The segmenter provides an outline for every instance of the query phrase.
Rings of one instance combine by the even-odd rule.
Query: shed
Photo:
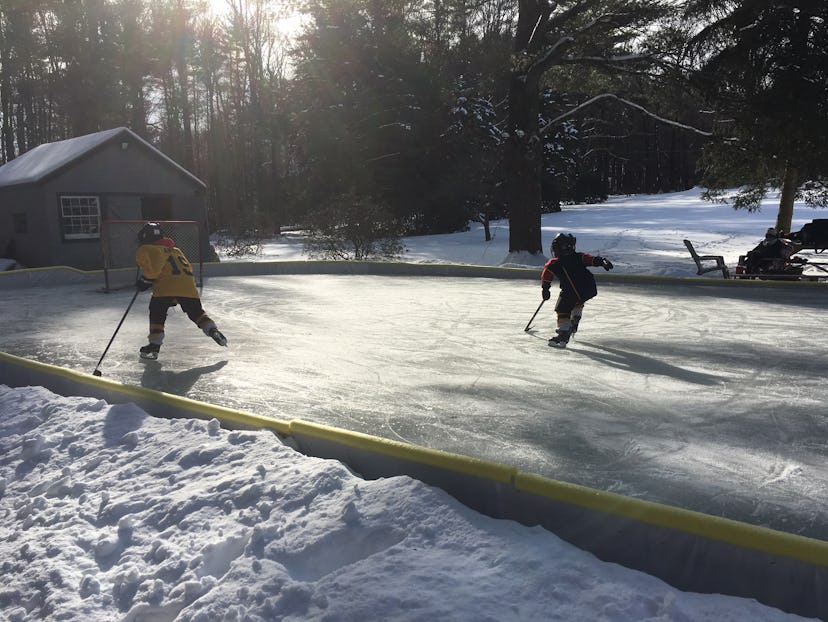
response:
[[[101,226],[104,220],[195,220],[206,231],[205,183],[126,127],[120,127],[79,137],[40,145],[0,167],[0,257],[8,257],[27,267],[38,267],[64,265],[86,270],[103,269]]]

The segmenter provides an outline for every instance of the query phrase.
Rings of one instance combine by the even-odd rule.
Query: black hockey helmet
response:
[[[155,222],[148,222],[138,232],[137,237],[140,244],[148,244],[157,241],[164,237],[164,235],[160,225]]]
[[[569,254],[575,251],[576,243],[576,239],[574,235],[566,233],[561,233],[554,238],[551,247],[551,251],[554,256],[561,256]]]

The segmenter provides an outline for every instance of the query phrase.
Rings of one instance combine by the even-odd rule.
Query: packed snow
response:
[[[110,405],[92,398],[59,397],[38,386],[13,389],[0,385],[0,549],[3,584],[0,588],[0,616],[12,622],[31,620],[139,621],[290,620],[502,621],[507,620],[615,621],[777,621],[803,619],[746,599],[681,592],[648,575],[599,560],[541,529],[488,518],[465,508],[446,494],[407,477],[363,481],[337,461],[304,457],[266,431],[226,431],[216,421],[156,419],[132,405]]]
[[[74,619],[139,621],[286,620],[477,620],[645,621],[802,620],[748,599],[681,592],[648,575],[597,560],[545,531],[478,515],[439,490],[405,477],[365,481],[338,462],[301,456],[269,431],[226,431],[215,421],[154,419],[133,405],[112,405],[90,398],[57,396],[40,387],[11,388],[0,383],[0,616],[11,621]],[[598,206],[572,206],[543,218],[544,248],[558,231],[576,233],[579,249],[610,257],[619,273],[693,276],[695,271],[681,239],[689,238],[706,254],[723,254],[731,265],[756,243],[776,218],[772,197],[762,212],[750,214],[699,201],[698,190],[668,195],[617,198]],[[405,262],[537,266],[539,258],[508,256],[508,223],[493,223],[494,241],[485,244],[479,225],[456,235],[407,238]],[[286,234],[268,242],[255,260],[304,259],[301,240]],[[73,320],[99,332],[103,317],[85,303],[92,319],[73,313]],[[794,229],[820,215],[798,204]],[[667,370],[705,384],[713,381],[700,371]],[[28,306],[21,321],[40,331],[40,321]],[[14,329],[0,343],[1,348],[18,343]],[[143,324],[123,331],[136,337],[146,331]],[[524,322],[535,306],[537,295],[520,315]],[[143,378],[155,382],[164,374],[150,370]],[[240,279],[236,286],[259,287],[253,279]],[[44,339],[42,352],[55,353]],[[796,476],[779,471],[781,481]]]

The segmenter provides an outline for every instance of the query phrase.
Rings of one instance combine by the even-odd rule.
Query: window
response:
[[[64,239],[95,239],[100,238],[100,210],[98,196],[61,196],[60,201],[62,226]]]

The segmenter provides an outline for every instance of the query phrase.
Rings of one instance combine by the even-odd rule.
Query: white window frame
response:
[[[60,210],[63,238],[67,240],[100,239],[101,235],[101,220],[100,201],[98,196],[90,195],[61,195],[60,200]]]

